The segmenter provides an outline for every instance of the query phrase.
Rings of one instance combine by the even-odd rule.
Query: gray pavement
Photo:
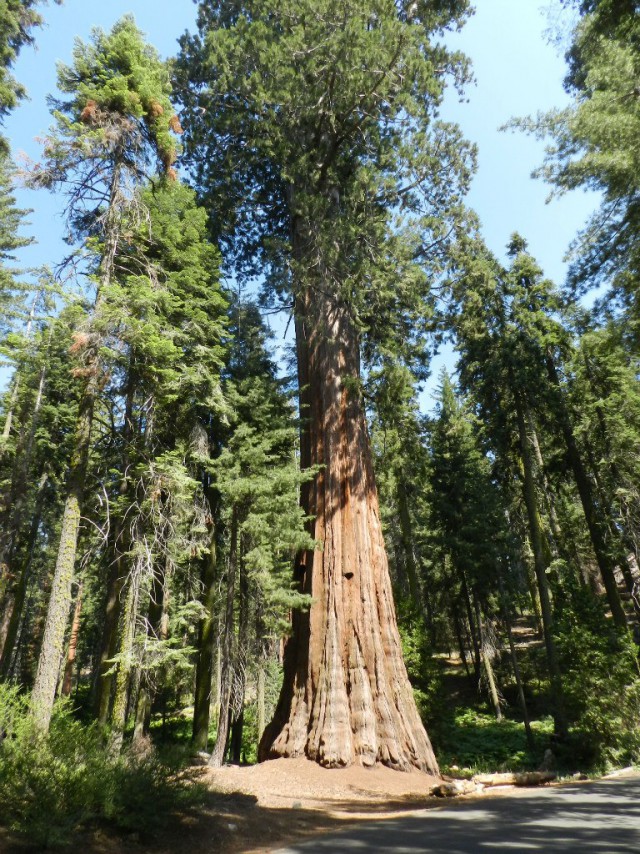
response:
[[[425,852],[432,854],[507,854],[536,852],[572,854],[616,854],[620,852],[640,854],[640,776],[635,776],[533,790],[519,791],[501,796],[486,796],[473,800],[446,804],[441,808],[413,812],[405,817],[364,823],[356,828],[319,837],[314,840],[281,849],[275,854],[295,854],[299,852],[336,852],[410,854]]]

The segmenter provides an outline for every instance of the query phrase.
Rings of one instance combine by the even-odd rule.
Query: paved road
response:
[[[401,854],[526,854],[537,852],[571,854],[640,854],[640,776],[535,790],[519,791],[509,795],[482,798],[413,813],[405,817],[368,823],[342,833],[334,833],[281,850],[275,854],[295,854],[305,852],[320,852],[370,854],[377,852]]]

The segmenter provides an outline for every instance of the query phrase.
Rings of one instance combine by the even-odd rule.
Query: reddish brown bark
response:
[[[82,608],[83,581],[79,581],[70,637],[63,681],[61,691],[62,696],[67,697],[71,694],[74,666],[77,654],[77,647],[80,628],[80,623]]]
[[[298,299],[296,328],[302,417],[306,424],[301,441],[302,466],[322,466],[315,480],[303,490],[303,508],[314,518],[313,533],[324,548],[301,555],[297,568],[300,588],[314,598],[309,612],[294,614],[292,634],[286,646],[284,682],[277,710],[260,743],[260,758],[305,756],[327,767],[341,767],[357,762],[367,766],[378,762],[402,770],[416,767],[437,775],[437,762],[419,716],[403,662],[380,518],[370,447],[359,390],[359,343],[346,306],[319,288],[308,290],[301,306]]]

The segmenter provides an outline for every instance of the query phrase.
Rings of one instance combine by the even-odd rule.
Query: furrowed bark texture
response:
[[[317,287],[298,299],[296,328],[302,420],[307,423],[301,439],[301,466],[318,465],[322,467],[314,481],[303,488],[303,508],[314,518],[313,533],[324,549],[304,553],[296,565],[301,589],[314,597],[309,613],[294,613],[292,634],[286,645],[284,683],[273,721],[267,726],[260,747],[260,759],[305,756],[329,768],[358,763],[369,766],[378,762],[403,771],[415,767],[434,774],[440,773],[428,738],[418,714],[402,657],[364,414],[357,386],[359,375],[359,343],[346,306]]]
[[[80,497],[74,489],[68,496],[65,504],[60,542],[52,586],[44,633],[32,695],[35,722],[43,732],[48,730],[52,713],[60,668],[64,653],[65,636],[72,597],[72,586],[80,520]]]

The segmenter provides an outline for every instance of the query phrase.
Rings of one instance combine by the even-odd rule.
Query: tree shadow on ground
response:
[[[143,838],[135,833],[118,833],[104,826],[71,838],[68,849],[93,854],[211,854],[234,854],[280,850],[290,852],[368,852],[474,854],[493,854],[497,852],[534,852],[573,854],[636,854],[640,849],[640,778],[562,786],[499,796],[486,796],[448,802],[429,800],[427,804],[414,797],[380,801],[345,800],[317,802],[317,808],[297,807],[267,808],[259,805],[255,796],[238,793],[209,792],[205,804],[167,817],[158,833]],[[1,854],[23,854],[39,850],[16,838],[0,833]]]
[[[640,778],[548,788],[542,791],[518,793],[504,797],[485,797],[450,805],[420,814],[364,824],[339,834],[331,834],[313,842],[313,846],[289,845],[287,852],[312,850],[316,852],[390,852],[405,854],[434,852],[452,854],[489,854],[493,852],[555,852],[589,854],[636,854],[640,849]]]

